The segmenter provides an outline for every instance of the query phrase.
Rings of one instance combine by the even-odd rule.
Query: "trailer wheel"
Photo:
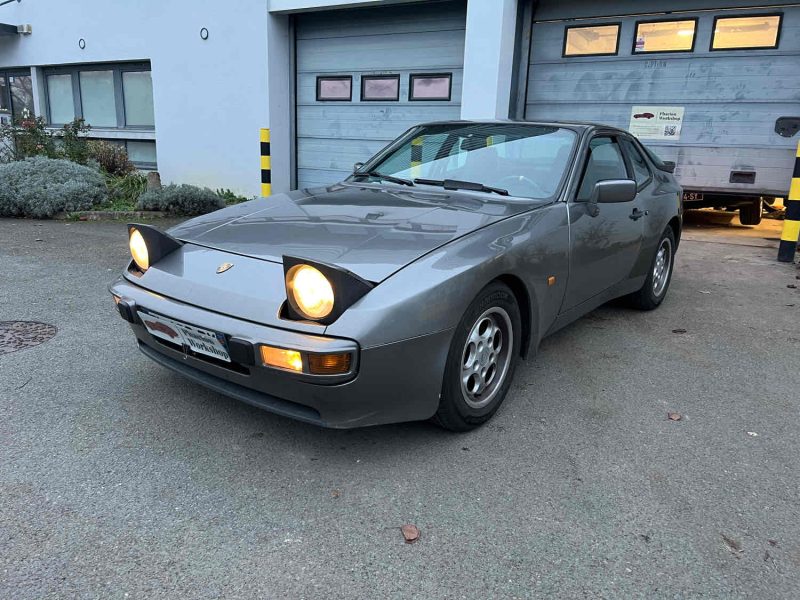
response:
[[[742,225],[759,225],[762,219],[762,200],[759,199],[750,204],[741,206],[739,210],[739,218]]]

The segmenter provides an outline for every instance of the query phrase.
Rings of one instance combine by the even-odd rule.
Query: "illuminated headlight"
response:
[[[307,264],[298,264],[289,269],[286,276],[286,283],[289,301],[293,309],[307,318],[315,320],[321,319],[331,314],[334,307],[334,290],[332,284],[324,274],[316,268]]]
[[[135,228],[131,228],[130,232],[129,243],[130,252],[133,259],[139,269],[145,272],[149,267],[149,255],[147,246],[143,237],[139,230]]]
[[[149,225],[139,224],[128,224],[129,236],[129,247],[132,258],[137,268],[142,272],[146,271],[161,259],[181,246],[182,242],[161,231]]]

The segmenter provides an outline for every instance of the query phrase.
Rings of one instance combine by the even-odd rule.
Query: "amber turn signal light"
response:
[[[310,374],[325,375],[343,374],[349,372],[351,365],[351,353],[337,353],[333,354],[308,354],[308,365]]]
[[[295,350],[291,350],[262,345],[260,348],[261,358],[264,365],[297,372],[303,372],[303,362],[301,353]]]

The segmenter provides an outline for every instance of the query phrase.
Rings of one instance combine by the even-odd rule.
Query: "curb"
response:
[[[52,219],[62,220],[97,221],[116,220],[138,218],[152,219],[155,218],[163,218],[166,216],[164,212],[158,211],[78,211],[67,213],[57,213]]]

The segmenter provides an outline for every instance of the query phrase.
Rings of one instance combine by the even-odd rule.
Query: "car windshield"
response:
[[[551,199],[558,190],[567,168],[577,136],[575,132],[559,127],[519,123],[497,124],[479,124],[452,123],[421,126],[412,130],[392,146],[387,154],[371,161],[354,176],[379,178],[383,175],[396,180],[401,179],[408,185],[413,182],[419,185],[437,185],[450,189],[461,189],[536,199]]]

